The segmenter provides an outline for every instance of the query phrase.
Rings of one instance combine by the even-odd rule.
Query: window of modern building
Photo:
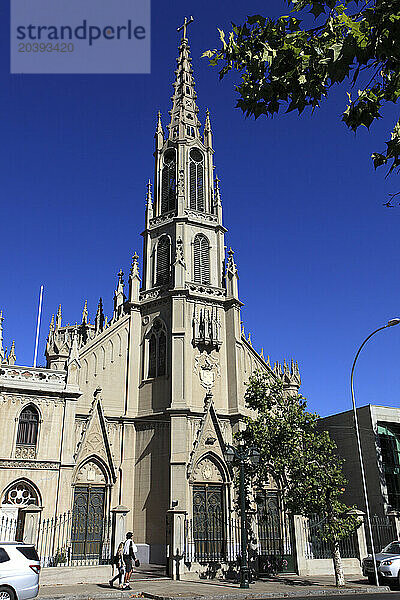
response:
[[[204,186],[204,158],[202,153],[197,148],[193,148],[190,152],[189,165],[189,176],[190,198],[190,208],[196,210],[201,211],[205,211]]]
[[[400,427],[394,424],[382,423],[378,425],[378,434],[381,450],[381,454],[384,474],[387,488],[388,498],[388,502],[393,510],[400,510]]]
[[[197,283],[206,284],[210,284],[210,253],[209,242],[206,236],[202,234],[195,235],[194,244],[194,281]]]
[[[165,213],[176,209],[176,154],[174,149],[168,149],[163,156],[164,165],[162,171],[162,181],[161,204],[161,213]]]

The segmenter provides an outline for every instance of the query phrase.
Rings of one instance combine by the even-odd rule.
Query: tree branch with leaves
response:
[[[397,103],[400,95],[400,1],[393,0],[286,0],[293,13],[275,19],[259,15],[249,16],[243,25],[233,25],[229,34],[219,29],[221,44],[220,48],[206,51],[203,56],[209,57],[211,65],[220,67],[219,75],[221,79],[233,70],[241,72],[241,82],[234,87],[239,96],[237,105],[247,116],[274,115],[284,109],[288,112],[297,111],[300,116],[307,107],[315,111],[332,87],[346,83],[348,100],[341,119],[353,132],[363,125],[369,129],[372,123],[381,117],[382,109],[389,103]],[[400,168],[400,118],[394,125],[385,150],[371,154],[375,168],[387,165],[387,175]],[[315,27],[304,26],[300,18],[307,10],[318,20]]]

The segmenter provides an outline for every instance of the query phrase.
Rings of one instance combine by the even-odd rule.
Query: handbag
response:
[[[140,560],[136,558],[134,562],[135,566],[135,567],[139,567],[140,565]]]

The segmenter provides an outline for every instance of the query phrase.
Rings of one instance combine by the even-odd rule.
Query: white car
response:
[[[0,600],[27,600],[38,596],[39,588],[40,559],[33,545],[13,541],[11,542],[0,542]]]
[[[388,583],[395,583],[400,584],[400,541],[393,541],[379,552],[375,554],[378,576],[380,580],[384,580]],[[363,559],[362,564],[362,568],[364,576],[367,576],[370,583],[375,583],[375,577],[373,561],[371,555],[368,555],[368,557]]]

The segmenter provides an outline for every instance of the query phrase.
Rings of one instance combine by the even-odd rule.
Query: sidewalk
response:
[[[122,591],[116,588],[111,589],[106,581],[99,583],[84,583],[72,585],[45,585],[42,582],[38,599],[88,600],[108,600],[124,598],[128,599],[142,597],[157,600],[190,600],[194,599],[217,600],[237,600],[291,597],[320,596],[336,594],[373,593],[390,591],[388,587],[380,587],[370,586],[366,580],[357,575],[347,576],[345,588],[336,589],[333,576],[300,577],[295,575],[280,576],[273,579],[267,579],[251,584],[249,589],[242,589],[235,583],[216,580],[174,581],[157,575],[137,572],[131,582],[131,590]]]

